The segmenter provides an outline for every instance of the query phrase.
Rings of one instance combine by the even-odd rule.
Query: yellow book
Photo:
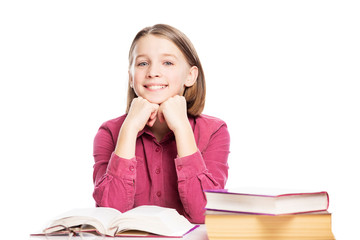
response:
[[[335,239],[331,229],[331,213],[324,212],[304,214],[282,215],[273,216],[269,215],[242,214],[236,213],[230,213],[218,211],[207,211],[205,221],[209,240],[218,240],[235,239],[246,239],[255,240],[259,239],[294,240],[298,239],[325,240]]]

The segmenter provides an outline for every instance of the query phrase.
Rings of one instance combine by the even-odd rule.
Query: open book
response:
[[[100,234],[110,236],[119,236],[129,230],[135,230],[147,233],[171,237],[181,237],[199,226],[191,224],[186,218],[181,215],[174,209],[166,208],[157,206],[143,205],[122,213],[116,209],[103,207],[92,208],[74,209],[63,214],[55,218],[43,232],[46,234],[56,234],[58,231],[60,235],[65,228],[75,227],[84,225],[93,227],[93,230]],[[130,231],[129,235],[133,235],[134,231]],[[88,227],[86,231],[90,231]]]

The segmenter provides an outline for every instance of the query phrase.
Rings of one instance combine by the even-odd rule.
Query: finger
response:
[[[160,106],[156,104],[152,104],[152,111],[149,117],[147,124],[148,126],[152,127],[156,120],[159,107]]]
[[[159,120],[161,123],[165,122],[165,118],[163,112],[163,108],[160,107],[158,111],[157,116]]]
[[[154,124],[156,120],[156,118],[152,119],[149,119],[149,120],[146,125],[149,125],[147,126],[152,127]]]
[[[154,110],[151,114],[149,118],[150,119],[152,120],[156,118],[157,114],[157,110]]]
[[[148,119],[147,124],[149,127],[152,127],[154,124],[157,118],[156,117],[156,113],[155,116],[152,116]]]

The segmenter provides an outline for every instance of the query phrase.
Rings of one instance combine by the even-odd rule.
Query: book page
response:
[[[181,236],[185,234],[195,226],[188,221],[185,217],[181,215],[174,209],[160,207],[156,206],[144,205],[145,206],[140,206],[123,213],[122,217],[114,222],[112,225],[116,225],[119,226],[119,231],[134,230],[138,230],[166,236]]]
[[[127,217],[146,216],[158,216],[165,213],[169,210],[168,208],[164,208],[156,206],[148,205],[144,205],[132,209],[124,213],[123,212],[123,217]]]
[[[235,188],[216,191],[216,190],[212,192],[226,193],[235,194],[253,195],[264,196],[271,196],[273,197],[281,195],[294,194],[314,193],[318,193],[322,191],[311,189],[291,189],[271,188],[264,188],[254,187],[252,188],[248,187],[244,187],[242,188]]]
[[[49,224],[48,228],[51,228],[52,226],[61,225],[69,227],[78,225],[87,224],[91,225],[97,228],[100,232],[105,233],[107,228],[116,218],[122,214],[121,212],[112,208],[108,208],[99,207],[95,208],[84,208],[74,209],[64,213],[54,218],[54,220]]]

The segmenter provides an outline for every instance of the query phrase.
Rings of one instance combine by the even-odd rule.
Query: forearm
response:
[[[128,124],[124,123],[119,132],[119,135],[117,140],[116,147],[114,153],[121,158],[130,159],[135,157],[135,151],[137,134],[138,132],[132,129]]]
[[[132,208],[134,204],[135,189],[136,169],[136,159],[124,159],[119,157],[115,154],[112,154],[108,165],[104,171],[103,166],[99,166],[95,165],[94,171],[99,173],[104,172],[104,174],[100,177],[100,174],[95,181],[95,186],[93,196],[96,202],[97,206],[106,207],[112,207],[117,209],[123,212],[128,210]]]
[[[96,202],[97,206],[110,207],[116,208],[122,212],[131,209],[134,203],[135,187],[134,183],[136,178],[136,169],[137,163],[135,158],[122,158],[115,154],[114,150],[116,146],[113,136],[107,125],[102,125],[99,130],[94,140],[94,160],[95,160],[93,177],[94,181],[94,191],[93,196]]]
[[[206,198],[204,194],[203,190],[214,189],[219,189],[225,187],[216,180],[216,179],[209,171],[199,150],[196,153],[189,156],[183,158],[179,158],[175,159],[176,168],[178,177],[178,187],[180,198],[184,207],[185,212],[185,216],[192,222],[197,223],[204,223],[204,210],[206,203]],[[221,170],[222,166],[218,166]]]
[[[190,124],[187,120],[183,125],[183,126],[179,128],[174,132],[177,148],[178,155],[179,157],[183,157],[188,156],[194,154],[197,150],[197,146],[192,129]]]
[[[225,187],[228,174],[228,167],[227,160],[229,152],[229,148],[230,138],[226,126],[224,125],[211,134],[210,140],[204,149],[204,145],[193,154],[185,157],[178,157],[175,161],[178,179],[178,187],[180,198],[184,207],[186,217],[191,221],[197,223],[203,223],[204,219],[204,208],[206,204],[206,199],[203,191],[211,189],[221,189]]]

